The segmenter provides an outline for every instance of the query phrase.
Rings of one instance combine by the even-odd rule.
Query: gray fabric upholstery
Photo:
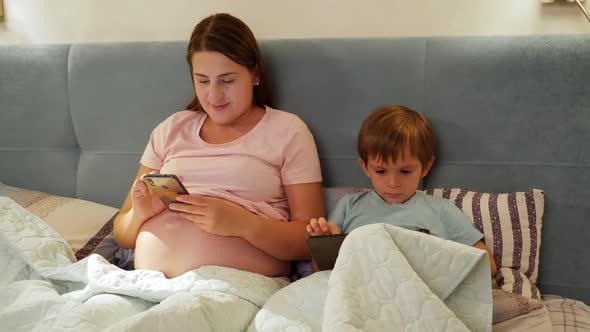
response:
[[[29,187],[71,196],[76,194],[76,172],[79,155],[78,145],[71,119],[68,97],[68,78],[67,71],[69,45],[54,45],[52,46],[0,46],[0,175],[0,181],[10,183],[15,186]]]
[[[188,67],[184,61],[186,46],[184,42],[171,43],[101,44],[73,45],[69,57],[70,96],[72,118],[81,150],[77,181],[77,193],[80,198],[106,203],[113,206],[121,205],[131,185],[150,134],[157,124],[176,111],[182,110],[192,96],[191,82]]]
[[[358,166],[356,150],[356,137],[358,129],[365,116],[378,105],[397,103],[412,106],[420,110],[424,101],[424,64],[426,45],[426,39],[372,40],[355,39],[349,40],[318,40],[291,40],[266,42],[262,44],[263,52],[268,60],[269,71],[277,106],[281,108],[298,114],[308,125],[314,134],[320,153],[325,184],[333,186],[355,184],[369,185]]]
[[[586,147],[590,138],[590,86],[590,36],[512,36],[508,37],[462,37],[444,38],[268,40],[261,43],[274,93],[274,106],[301,115],[315,135],[321,157],[325,186],[369,185],[356,162],[356,133],[363,118],[377,106],[394,103],[406,105],[424,113],[433,122],[439,143],[436,166],[425,182],[425,187],[456,187],[489,192],[524,191],[535,187],[546,191],[546,205],[542,236],[539,285],[542,292],[554,293],[590,302],[590,248],[586,239],[590,234],[590,150]],[[0,181],[12,185],[83,198],[118,207],[127,193],[151,130],[164,118],[184,107],[192,95],[190,78],[184,58],[185,42],[53,45],[41,46],[0,46]]]

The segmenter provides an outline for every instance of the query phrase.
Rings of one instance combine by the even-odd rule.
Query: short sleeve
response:
[[[281,170],[281,177],[284,185],[321,182],[322,180],[320,165],[317,149],[313,136],[303,121],[297,117],[294,117],[290,124],[286,134],[286,140],[284,146],[284,161]]]
[[[441,220],[444,224],[447,232],[447,239],[470,246],[472,246],[477,242],[483,238],[483,234],[478,231],[472,224],[467,216],[453,204],[447,201],[443,201],[443,204],[441,208]]]
[[[165,152],[164,150],[166,138],[168,137],[169,119],[168,119],[158,125],[152,132],[143,154],[141,158],[140,163],[145,166],[150,168],[160,170],[164,164],[165,156]]]
[[[338,202],[335,207],[330,213],[327,220],[337,225],[340,229],[342,233],[346,233],[345,226],[346,213],[348,209],[348,203],[350,200],[350,195],[344,195]]]

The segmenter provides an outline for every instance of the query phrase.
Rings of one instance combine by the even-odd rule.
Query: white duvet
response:
[[[286,284],[285,280],[268,278],[260,275],[227,268],[210,266],[200,268],[173,279],[167,279],[160,273],[146,270],[124,271],[108,263],[101,256],[92,255],[76,263],[74,254],[65,241],[42,221],[8,198],[0,197],[0,302],[0,330],[5,331],[230,331],[243,331],[271,295]]]
[[[375,224],[356,229],[347,236],[341,248],[334,270],[319,272],[289,285],[273,295],[258,313],[250,326],[248,331],[439,331],[491,331],[493,307],[489,265],[487,257],[484,251],[422,233],[384,224]]]
[[[41,220],[8,198],[0,197],[0,293],[0,330],[5,331],[242,331],[387,331],[491,331],[492,303],[488,261],[483,251],[421,233],[381,224],[366,226],[353,231],[344,242],[334,270],[316,273],[285,287],[286,281],[227,268],[207,266],[168,280],[160,273],[146,270],[124,271],[106,262],[101,256],[92,255],[78,262],[68,244]]]

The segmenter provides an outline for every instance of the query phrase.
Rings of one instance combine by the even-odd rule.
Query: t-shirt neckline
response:
[[[265,105],[264,110],[265,112],[256,125],[245,134],[231,141],[224,143],[216,144],[207,142],[200,137],[200,132],[208,115],[206,112],[202,111],[202,115],[199,120],[197,124],[195,133],[197,138],[198,142],[204,145],[214,147],[218,147],[229,146],[240,142],[245,139],[258,129],[266,119],[270,111],[270,107]]]

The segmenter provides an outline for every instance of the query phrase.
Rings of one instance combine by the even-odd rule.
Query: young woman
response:
[[[204,265],[219,265],[258,273],[268,276],[285,276],[289,274],[289,260],[310,259],[304,242],[306,221],[324,215],[319,159],[313,138],[304,122],[296,116],[270,107],[263,62],[256,40],[250,29],[240,20],[228,14],[216,14],[206,18],[196,25],[189,42],[187,56],[196,95],[185,111],[175,113],[154,129],[141,160],[135,181],[115,222],[115,239],[124,248],[135,248],[135,268],[162,271],[169,279]],[[178,203],[171,203],[168,210],[144,182],[143,175],[152,172],[176,174],[191,194],[178,196]]]

